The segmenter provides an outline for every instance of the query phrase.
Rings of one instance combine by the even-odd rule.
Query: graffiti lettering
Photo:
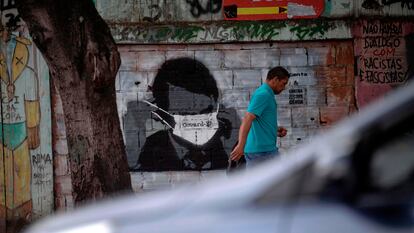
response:
[[[18,122],[22,120],[23,119],[22,117],[19,113],[13,112],[6,112],[8,113],[3,113],[3,120],[6,120],[14,122]]]
[[[229,40],[230,36],[230,34],[228,31],[224,30],[220,30],[220,28],[216,27],[212,28],[207,28],[205,31],[205,32],[204,36],[199,39],[206,42],[209,38],[213,38],[217,40],[222,40],[226,41]]]
[[[400,83],[405,81],[407,72],[397,71],[371,71],[373,70],[363,71],[361,69],[360,73],[361,81],[365,81],[369,83],[376,84],[385,84]]]
[[[364,40],[364,49],[371,48],[381,48],[385,47],[392,48],[396,48],[400,46],[401,45],[400,38],[382,37],[365,37]]]
[[[400,83],[405,81],[407,76],[407,69],[406,60],[401,55],[397,56],[396,52],[400,47],[404,46],[402,34],[403,34],[403,24],[399,22],[375,21],[366,21],[362,27],[363,37],[363,41],[359,69],[360,81],[376,84],[385,84]]]
[[[47,186],[48,186],[52,185],[52,181],[50,180],[45,180],[37,178],[36,180],[36,177],[33,183],[36,185]],[[50,176],[50,174],[45,175],[48,176]]]
[[[414,0],[382,0],[382,4],[386,6],[391,5],[397,3],[401,3],[401,7],[403,8],[407,7],[407,9],[414,9]]]
[[[396,49],[394,48],[384,48],[382,49],[375,49],[373,52],[374,55],[377,56],[383,57],[384,56],[394,56],[395,54]]]
[[[384,6],[390,6],[394,4],[399,3],[401,4],[401,8],[414,9],[414,0],[381,0],[381,5],[378,0],[366,0],[362,3],[362,7],[366,9],[372,9],[379,10]]]
[[[290,77],[307,77],[308,75],[308,73],[300,72],[298,73],[292,73],[291,72]]]
[[[211,127],[212,123],[212,121],[210,120],[204,120],[206,121],[196,122],[183,122],[182,125],[183,128],[207,128]]]
[[[380,24],[378,24],[374,22],[367,22],[369,23],[363,25],[362,28],[364,34],[367,35],[381,34],[383,36],[398,36],[402,35],[403,29],[402,25],[401,23],[387,22],[383,22]]]
[[[293,89],[289,89],[289,103],[290,105],[294,105],[305,104],[306,100],[305,102],[306,89],[302,88],[295,88]]]
[[[402,69],[403,67],[402,63],[403,63],[402,59],[400,58],[389,58],[383,59],[376,57],[369,57],[364,59],[364,64],[365,68],[372,69]]]
[[[52,164],[52,156],[49,154],[34,154],[36,155],[32,155],[32,161],[33,165],[38,165],[36,166],[41,167],[44,166],[40,164]]]
[[[221,9],[222,4],[222,0],[208,0],[208,1],[205,7],[203,7],[199,0],[186,0],[187,4],[188,4],[191,6],[191,10],[190,11],[193,16],[194,17],[198,18],[199,17],[203,14],[212,13],[218,13]]]
[[[279,29],[285,25],[276,23],[273,24],[248,23],[241,22],[237,24],[231,29],[233,34],[237,40],[242,40],[246,38],[261,38],[267,40],[268,40],[278,35],[279,33],[278,29]]]
[[[407,72],[404,66],[404,62],[402,58],[388,57],[389,58],[373,57],[367,57],[363,59],[362,65],[364,68],[360,72],[361,81],[365,81],[369,83],[384,84],[396,83],[400,83],[405,81]]]
[[[3,116],[3,120],[5,120],[13,122],[19,122],[23,120],[23,118],[19,112],[18,111],[16,106],[19,106],[19,97],[17,96],[12,97],[14,98],[9,99],[9,97],[2,96],[2,100]]]
[[[321,23],[312,25],[300,24],[291,28],[290,31],[296,33],[296,36],[301,40],[305,39],[307,37],[312,37],[317,34],[323,35],[327,32],[330,27],[330,25],[326,23],[322,22]]]
[[[326,36],[328,31],[334,32],[337,31],[342,31],[342,29],[336,25],[329,22],[307,23],[294,24],[283,21],[273,22],[255,22],[239,21],[240,22],[214,24],[201,26],[195,25],[180,25],[154,26],[145,26],[138,28],[116,24],[110,25],[112,32],[116,41],[121,42],[135,42],[142,43],[165,42],[179,43],[186,42],[202,42],[231,41],[262,41],[279,39],[290,40],[319,39],[330,38]],[[285,30],[289,30],[293,33],[287,37],[280,32]]]
[[[188,41],[197,37],[198,32],[203,31],[205,30],[201,27],[197,26],[192,26],[190,27],[179,27],[175,28],[174,32],[174,36],[171,37],[171,39],[181,41]]]

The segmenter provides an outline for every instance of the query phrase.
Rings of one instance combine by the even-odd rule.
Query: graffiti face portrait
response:
[[[215,79],[207,68],[199,61],[188,58],[179,58],[166,61],[159,70],[151,87],[152,99],[144,100],[142,104],[150,113],[144,127],[151,126],[151,133],[147,128],[145,142],[140,151],[136,165],[133,169],[148,171],[161,170],[196,170],[225,168],[227,166],[228,154],[223,147],[223,139],[231,136],[232,122],[225,117],[227,109],[219,104],[219,92]]]

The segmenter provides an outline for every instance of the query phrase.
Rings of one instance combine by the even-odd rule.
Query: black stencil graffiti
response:
[[[391,5],[397,3],[401,3],[401,7],[403,8],[414,9],[414,0],[382,0],[382,4],[386,6]]]
[[[21,21],[20,15],[16,15],[12,13],[9,13],[4,16],[7,18],[6,25],[6,27],[10,29],[11,30],[16,30],[19,26],[19,24]]]
[[[10,9],[14,9],[16,7],[15,0],[1,0],[0,4],[1,3],[0,7],[1,11],[9,10]]]
[[[381,0],[381,4],[380,5],[379,0],[366,0],[362,3],[362,7],[366,9],[380,10],[383,6],[389,6],[394,4],[399,3],[401,4],[401,8],[414,9],[414,0]]]
[[[187,3],[191,5],[191,9],[190,11],[193,16],[197,18],[201,16],[202,14],[213,13],[217,13],[221,10],[222,4],[222,0],[209,0],[206,5],[207,6],[203,7],[199,0],[186,0]]]
[[[306,103],[306,89],[304,88],[294,87],[296,88],[289,89],[288,94],[289,92],[289,104],[292,105],[302,105]]]
[[[5,19],[5,23],[4,25],[9,29],[7,30],[13,31],[15,30],[20,26],[21,22],[21,18],[16,9],[16,5],[14,0],[1,0],[0,4],[0,9],[2,12],[2,16],[3,14]]]
[[[376,0],[366,0],[362,3],[362,7],[366,9],[371,9],[378,10],[382,8],[381,4]]]
[[[149,8],[147,9],[151,10],[151,15],[150,17],[146,16],[143,19],[143,21],[152,22],[154,22],[161,18],[162,12],[162,10],[160,6],[156,4],[154,4],[147,7]],[[155,12],[155,14],[153,17],[153,12]]]
[[[237,5],[233,5],[235,4],[232,5],[224,6],[224,13],[227,18],[237,18]]]
[[[229,153],[237,138],[236,130],[241,124],[235,109],[227,108],[219,103],[219,90],[215,79],[206,66],[197,60],[190,58],[178,58],[165,61],[159,69],[152,85],[147,89],[151,90],[152,96],[148,101],[129,102],[127,106],[128,111],[124,117],[126,148],[130,170],[137,171],[197,170],[222,169],[227,167]]]

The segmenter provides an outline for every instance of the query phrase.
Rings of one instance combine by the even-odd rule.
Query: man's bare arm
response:
[[[248,133],[251,127],[253,120],[257,117],[253,114],[248,112],[246,112],[239,130],[238,144],[231,153],[231,160],[238,161],[244,153],[244,149],[246,142]]]

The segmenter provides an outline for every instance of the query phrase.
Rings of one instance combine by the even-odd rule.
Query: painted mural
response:
[[[232,135],[232,129],[240,125],[239,121],[228,118],[235,115],[235,110],[226,108],[219,102],[219,91],[215,79],[206,66],[197,60],[186,58],[178,58],[165,61],[161,66],[156,75],[152,84],[148,86],[151,98],[143,99],[138,103],[138,116],[130,107],[137,103],[131,102],[124,119],[127,124],[137,121],[139,130],[145,133],[145,139],[141,143],[143,144],[138,153],[138,159],[132,162],[131,169],[145,171],[181,170],[195,170],[222,169],[227,166],[228,157],[223,145],[223,140],[229,140]],[[126,141],[131,141],[130,135],[126,134]]]
[[[0,45],[1,105],[1,127],[0,136],[1,140],[0,155],[0,218],[2,222],[0,230],[13,232],[39,216],[50,213],[53,209],[53,168],[51,148],[50,118],[49,73],[45,62],[31,40],[28,32],[14,7],[14,1],[2,1],[2,21]]]
[[[324,0],[317,0],[281,1],[252,0],[251,0],[223,0],[223,12],[225,20],[275,20],[308,18],[317,18],[324,12]]]

